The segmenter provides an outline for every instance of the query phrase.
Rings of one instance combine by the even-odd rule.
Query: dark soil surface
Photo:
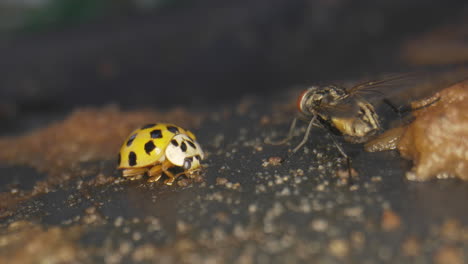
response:
[[[337,150],[328,132],[314,127],[306,145],[292,156],[289,151],[300,142],[306,124],[301,124],[290,144],[277,146],[264,144],[265,138],[284,138],[296,112],[294,104],[301,89],[295,86],[331,80],[356,80],[396,71],[427,69],[427,65],[460,63],[460,57],[452,58],[454,43],[463,43],[460,34],[444,35],[439,27],[434,34],[420,34],[441,25],[463,33],[460,18],[453,13],[462,3],[440,9],[442,16],[435,20],[438,4],[429,4],[421,12],[421,21],[406,29],[402,23],[413,19],[414,13],[399,10],[415,11],[417,6],[398,3],[389,11],[372,12],[366,8],[354,8],[346,19],[346,5],[338,1],[327,9],[331,18],[322,29],[318,20],[287,22],[277,18],[303,11],[305,17],[317,7],[306,5],[290,6],[278,0],[277,12],[238,16],[239,24],[226,23],[228,11],[222,9],[206,17],[202,9],[188,9],[174,17],[179,23],[170,24],[171,16],[147,17],[124,24],[112,23],[41,35],[14,37],[0,47],[3,60],[0,101],[0,262],[18,263],[368,263],[465,263],[468,258],[468,182],[452,179],[418,182],[408,181],[404,175],[413,165],[394,151],[366,153],[361,144],[351,144],[335,137],[351,159],[351,179],[345,161]],[[123,178],[116,168],[118,149],[127,135],[135,128],[154,122],[171,122],[193,131],[206,154],[200,177],[191,180],[181,175],[173,186]],[[436,38],[442,59],[433,55],[428,45],[418,57],[418,39]],[[378,106],[385,128],[400,118]],[[202,32],[209,24],[212,30],[200,37],[199,46],[192,45],[195,32]],[[414,97],[413,91],[401,91],[407,103]],[[365,30],[364,38],[355,25],[376,25]],[[186,17],[196,11],[201,19],[194,22]],[[276,21],[268,31],[265,21]],[[465,52],[467,45],[454,45]],[[264,10],[260,6],[249,6],[254,10]],[[341,28],[329,21],[339,21]]]

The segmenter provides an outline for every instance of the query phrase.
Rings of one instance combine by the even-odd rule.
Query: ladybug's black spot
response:
[[[178,142],[174,139],[172,141],[171,139],[171,144],[177,147],[178,146]]]
[[[145,129],[150,128],[156,126],[156,124],[146,124],[148,125],[143,125],[145,126],[141,127],[141,129]]]
[[[131,166],[135,166],[137,162],[137,157],[135,153],[135,151],[134,153],[133,151],[129,153],[129,158],[128,156],[129,161],[129,165]]]
[[[135,138],[136,138],[137,134],[132,134],[134,135],[131,135],[126,144],[128,148],[130,145],[131,145]]]
[[[195,157],[199,162],[201,159],[200,155],[196,155]]]
[[[149,156],[150,154],[155,148],[155,146],[152,140],[149,140],[144,146],[145,151]]]
[[[195,144],[191,141],[187,141],[187,142],[192,148],[196,149],[196,148]]]
[[[153,130],[150,132],[151,138],[155,139],[160,138],[162,138],[162,134],[161,130],[157,129],[158,130]]]
[[[120,165],[121,161],[121,156],[119,152],[118,157],[118,165]]]
[[[179,133],[179,129],[177,127],[173,126],[167,126],[167,130],[168,130],[174,134],[178,134]]]
[[[187,146],[184,141],[183,143],[182,141],[181,146],[181,150],[184,152],[186,152],[187,148]]]

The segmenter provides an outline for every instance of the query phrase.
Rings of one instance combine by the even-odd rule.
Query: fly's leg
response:
[[[141,179],[144,174],[148,171],[148,168],[133,168],[129,169],[124,169],[122,173],[123,173],[123,177],[125,177],[131,180],[136,180]]]
[[[405,105],[401,107],[397,107],[388,99],[383,99],[383,102],[389,106],[395,113],[397,113],[399,118],[402,122],[402,124],[407,124],[411,122],[413,118],[413,115],[409,115],[403,116],[408,113],[417,111],[428,107],[436,103],[440,100],[440,97],[437,97],[433,96],[431,97],[414,102],[409,105]]]
[[[349,184],[351,185],[353,184],[352,175],[351,164],[351,160],[350,158],[345,152],[341,146],[336,140],[332,134],[327,130],[326,130],[331,138],[335,146],[343,157],[346,159],[346,163],[348,172],[348,176]]]
[[[409,106],[397,107],[388,99],[383,99],[384,104],[385,103],[395,112],[401,117],[404,113],[409,113],[407,112],[415,111],[426,108],[432,105],[440,100],[440,96],[435,98],[431,97],[430,98],[421,100],[417,103],[416,107],[412,106]]]
[[[312,119],[310,121],[307,128],[304,136],[301,142],[292,150],[292,154],[296,153],[307,141],[309,137],[312,126],[315,124],[316,116],[314,115]]]
[[[383,98],[383,102],[389,106],[395,113],[397,113],[400,119],[402,118],[402,114],[406,111],[400,108],[396,107],[389,99],[385,98],[384,100]]]
[[[160,164],[153,166],[148,172],[149,177],[148,182],[155,182],[159,180],[161,178],[163,170],[162,169],[162,165]]]
[[[406,113],[411,112],[411,107],[410,105],[398,107],[395,106],[389,99],[385,98],[384,100],[383,98],[383,102],[392,109],[392,111],[396,113],[397,114],[400,121],[400,125],[403,124],[405,124],[411,122],[412,117],[411,115],[407,115],[405,116]]]
[[[297,122],[298,117],[295,117],[292,122],[288,133],[286,138],[282,139],[284,140],[276,141],[271,141],[269,138],[265,139],[265,143],[267,144],[274,145],[281,145],[286,143],[292,139],[293,135]]]

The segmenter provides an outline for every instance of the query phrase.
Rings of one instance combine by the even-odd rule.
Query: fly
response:
[[[364,143],[377,134],[382,128],[379,116],[376,112],[373,104],[367,99],[365,95],[371,93],[382,96],[383,92],[378,89],[383,86],[393,86],[399,81],[407,77],[401,75],[381,80],[365,82],[356,85],[348,89],[337,85],[312,86],[303,92],[299,97],[297,102],[298,114],[293,120],[287,136],[284,140],[273,142],[267,139],[266,142],[274,145],[283,144],[292,139],[298,120],[299,119],[309,122],[302,141],[292,150],[292,155],[307,143],[312,127],[320,127],[333,134],[343,136],[344,140],[351,143]],[[350,160],[348,156],[332,136],[332,140],[342,156],[346,158],[349,170],[350,172]],[[393,108],[396,109],[388,100],[383,100]]]

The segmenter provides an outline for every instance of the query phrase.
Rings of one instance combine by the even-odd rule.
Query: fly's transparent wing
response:
[[[425,71],[413,72],[401,74],[387,74],[378,79],[357,84],[347,90],[350,96],[359,96],[376,106],[384,101],[381,99],[388,99],[397,106],[406,105],[413,101],[429,96],[435,92],[452,84],[467,78],[468,74],[468,67],[447,67],[443,68],[435,69]]]
[[[321,105],[319,109],[319,113],[320,112],[324,115],[332,117],[346,118],[350,117],[354,117],[359,113],[360,109],[359,104],[357,100],[357,97],[348,97],[340,101],[336,104],[331,105]]]
[[[355,85],[348,89],[347,90],[351,97],[355,96],[359,96],[370,102],[375,102],[383,98],[389,98],[409,88],[414,87],[423,76],[422,73],[414,73],[396,74],[390,74],[384,75],[379,79],[363,82]]]

